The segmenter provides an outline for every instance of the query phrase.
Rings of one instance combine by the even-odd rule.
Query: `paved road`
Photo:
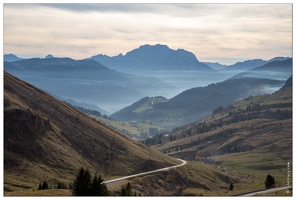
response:
[[[111,186],[115,184],[116,182],[116,184],[121,181],[127,179],[136,177],[145,175],[154,173],[156,172],[167,171],[171,169],[180,167],[188,163],[187,162],[187,161],[181,159],[177,159],[183,162],[182,163],[182,164],[177,165],[169,167],[163,168],[156,170],[151,171],[137,174],[127,176],[115,179],[107,181],[105,181],[105,183],[107,186]]]
[[[255,192],[247,193],[248,194],[238,195],[239,196],[246,196],[244,197],[249,196],[253,196],[259,194],[265,194],[274,192],[282,190],[285,190],[291,192],[290,188],[292,188],[292,186],[285,186],[287,187],[273,188],[269,189]]]

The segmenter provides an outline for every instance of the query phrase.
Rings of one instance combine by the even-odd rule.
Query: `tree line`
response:
[[[190,136],[196,134],[200,134],[205,133],[230,124],[249,120],[258,119],[262,118],[269,119],[283,120],[292,118],[292,103],[284,103],[264,104],[254,103],[252,102],[244,109],[239,108],[235,110],[235,108],[233,105],[229,105],[225,108],[221,106],[217,108],[213,111],[213,115],[224,112],[228,112],[228,115],[222,119],[221,118],[211,123],[201,122],[197,124],[192,125],[189,129],[176,133],[179,129],[177,128],[170,133],[161,133],[151,138],[147,138],[146,140],[142,141],[143,144],[148,145],[152,145],[161,144],[165,142],[170,142]],[[216,137],[220,137],[225,134],[220,132],[218,136],[212,136],[212,138],[207,138],[204,140],[211,140]],[[236,130],[227,130],[226,132],[231,133],[238,131]],[[254,98],[251,95],[249,98],[250,99]],[[165,134],[169,137],[164,137]],[[201,142],[207,142],[205,141],[198,141]],[[285,110],[282,108],[287,108]]]

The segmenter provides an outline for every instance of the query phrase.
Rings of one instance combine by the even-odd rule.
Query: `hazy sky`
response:
[[[230,64],[248,59],[261,58],[267,60],[277,56],[287,56],[292,57],[292,3],[288,4],[3,4],[3,47],[4,54],[11,53],[23,58],[36,57],[45,57],[48,53],[58,57],[70,57],[76,59],[83,59],[99,54],[105,54],[111,56],[123,54],[145,44],[165,44],[174,50],[181,48],[193,52],[200,61],[219,62],[223,64]]]

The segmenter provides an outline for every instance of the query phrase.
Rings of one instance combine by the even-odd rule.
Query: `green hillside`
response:
[[[242,191],[244,187],[259,189],[263,187],[261,184],[268,173],[273,175],[276,180],[276,187],[285,186],[287,179],[287,164],[292,165],[292,87],[290,78],[282,89],[270,95],[256,96],[250,96],[243,101],[232,106],[222,107],[217,108],[210,117],[175,129],[172,133],[158,135],[145,141],[146,144],[152,144],[154,148],[171,156],[188,160],[207,163],[224,170],[229,174],[240,176],[237,186]],[[249,180],[248,186],[239,183],[244,180]]]

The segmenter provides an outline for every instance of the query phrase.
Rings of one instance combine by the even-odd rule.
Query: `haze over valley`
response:
[[[118,111],[144,97],[162,96],[169,99],[186,90],[197,87],[203,87],[208,85],[226,80],[230,72],[235,75],[241,72],[261,66],[257,61],[246,61],[242,63],[237,63],[238,67],[229,66],[227,71],[216,70],[201,62],[192,53],[182,49],[174,50],[165,45],[144,45],[126,54],[113,57],[104,56],[100,55],[82,60],[76,60],[69,58],[55,58],[51,56],[44,58],[22,59],[12,54],[4,55],[4,69],[16,76],[50,93],[55,96],[65,100],[72,100],[78,103],[84,103],[94,105],[102,109],[105,114],[111,114]],[[285,82],[292,70],[288,71],[280,77],[278,73],[273,77]],[[269,62],[286,60],[289,58],[278,57],[267,61],[259,60],[262,65]],[[249,63],[255,63],[253,66]]]
[[[4,176],[3,181],[4,196],[246,196],[250,195],[267,196],[292,196],[293,94],[292,21],[293,3],[260,4],[193,4],[184,3],[172,4],[134,4],[102,3],[90,4],[39,4],[3,3],[3,79],[4,120],[3,125]]]

